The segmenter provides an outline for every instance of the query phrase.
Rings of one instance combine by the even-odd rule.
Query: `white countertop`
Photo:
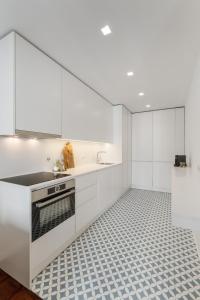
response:
[[[36,190],[45,187],[60,183],[61,182],[75,178],[79,176],[89,174],[87,173],[97,172],[107,168],[114,167],[121,164],[121,162],[116,162],[110,165],[96,164],[89,164],[81,165],[63,172],[58,172],[58,174],[70,174],[70,176],[65,177],[57,179],[56,179],[27,187],[32,190]]]

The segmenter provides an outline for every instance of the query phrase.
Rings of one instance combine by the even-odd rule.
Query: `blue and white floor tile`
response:
[[[49,300],[70,299],[85,300],[100,299],[104,300],[117,299],[127,299],[139,300],[143,299],[154,300],[165,300],[172,299],[189,300],[200,299],[200,262],[193,236],[191,231],[173,227],[171,223],[171,194],[133,189],[115,203],[113,207],[104,214],[84,233],[74,242],[42,272],[33,280],[32,288],[42,299]]]

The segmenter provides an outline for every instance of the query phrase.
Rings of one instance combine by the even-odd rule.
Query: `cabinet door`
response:
[[[121,164],[119,165],[114,167],[113,170],[113,197],[114,201],[115,201],[120,198],[123,192],[123,179],[122,181],[123,168]]]
[[[61,135],[61,67],[36,48],[16,34],[16,130],[31,131],[41,133],[46,133],[50,134]]]
[[[84,190],[89,187],[97,184],[97,173],[95,172],[93,172],[91,173],[80,176],[79,175],[76,179],[76,191],[78,192],[84,189]]]
[[[134,188],[148,189],[152,189],[152,182],[153,178],[152,167],[152,162],[133,162],[132,179],[132,184]]]
[[[185,153],[185,109],[183,108],[176,108],[175,111],[175,154],[182,155]]]
[[[138,113],[133,115],[132,120],[133,120],[132,125],[132,150],[133,152],[132,157],[134,161],[152,161],[152,146],[153,148],[152,141],[152,112],[146,112],[144,113]]]
[[[128,113],[127,109],[123,107],[122,110],[122,161],[127,161],[128,159]]]
[[[98,190],[99,202],[101,210],[102,211],[106,209],[110,206],[113,201],[113,168],[107,168],[109,169],[102,170],[98,175]]]
[[[68,138],[78,140],[87,140],[105,142],[112,142],[112,135],[113,117],[112,106],[103,99],[79,80],[64,70],[63,72],[62,80],[63,84],[63,88],[62,95],[63,99],[62,120],[62,134],[63,138]]]
[[[90,199],[76,209],[76,232],[78,233],[83,230],[95,219],[98,214],[98,201],[97,197]]]
[[[129,164],[127,160],[126,162],[123,162],[122,167],[123,171],[122,176],[123,174],[122,178],[123,188],[123,193],[124,193],[128,190],[129,186],[129,177],[128,179],[129,174],[129,170],[128,165]]]
[[[154,162],[153,165],[153,189],[155,190],[162,191],[171,192],[171,173],[172,163],[170,162]]]
[[[128,161],[128,188],[131,188],[132,184],[132,161]]]
[[[159,162],[169,162],[174,160],[175,148],[175,110],[173,109],[170,109],[166,110],[162,110],[153,112],[153,160]]]
[[[127,135],[128,142],[127,140],[128,146],[128,160],[129,162],[132,161],[132,115],[129,111],[128,114],[128,137]]]

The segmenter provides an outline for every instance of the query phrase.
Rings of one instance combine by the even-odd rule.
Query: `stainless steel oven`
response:
[[[48,187],[43,188],[32,192],[32,241],[34,241],[66,220],[75,214],[75,183],[74,179],[67,181]]]

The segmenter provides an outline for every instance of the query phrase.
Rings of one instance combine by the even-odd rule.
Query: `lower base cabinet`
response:
[[[124,191],[123,186],[123,168],[121,164],[119,165],[118,165],[114,167],[113,168],[113,195],[114,193],[113,197],[115,201],[121,197]]]
[[[100,206],[100,211],[102,212],[112,204],[114,200],[113,195],[113,170],[112,168],[108,168],[98,173],[98,195]]]
[[[86,228],[96,217],[99,213],[100,209],[98,200],[97,187],[97,176],[96,172],[89,174],[78,177],[76,181],[76,204],[75,202],[76,207],[75,212],[76,210],[76,233],[78,234]]]
[[[105,210],[111,206],[115,201],[121,197],[124,192],[128,189],[127,184],[125,188],[123,177],[124,178],[123,170],[124,166],[122,164],[114,166],[112,168],[106,169],[99,172],[98,179],[98,194],[101,212]]]
[[[123,185],[122,190],[124,194],[130,187],[131,189],[132,179],[131,181],[132,176],[131,167],[131,162],[129,161],[124,161],[122,164],[122,173],[123,177],[122,179]]]
[[[124,191],[123,176],[123,167],[121,163],[120,165],[115,165],[115,166],[103,169],[99,171],[77,177],[76,180],[76,211],[75,215],[46,234],[31,244],[31,279],[35,276],[43,269],[66,247],[74,240],[76,236],[83,232],[100,214],[111,206],[116,200],[120,198]]]
[[[154,162],[153,165],[153,186],[154,190],[156,190],[166,192],[171,192],[171,179],[172,167],[172,163],[170,162]]]
[[[77,189],[76,198],[76,233],[78,234],[85,230],[100,214],[111,206],[116,200],[120,198],[125,191],[123,180],[123,168],[121,164],[119,164],[96,172],[78,177],[76,189]]]
[[[96,217],[98,215],[99,211],[97,200],[97,197],[90,199],[87,201],[82,205],[76,209],[76,232],[78,233],[85,229]]]
[[[143,189],[147,189],[152,190],[153,188],[153,179],[152,166],[152,162],[139,162],[133,161],[132,168],[132,186],[135,188]]]
[[[171,173],[172,163],[170,162],[139,162],[133,161],[132,166],[132,187],[134,188],[166,192],[171,192]]]

